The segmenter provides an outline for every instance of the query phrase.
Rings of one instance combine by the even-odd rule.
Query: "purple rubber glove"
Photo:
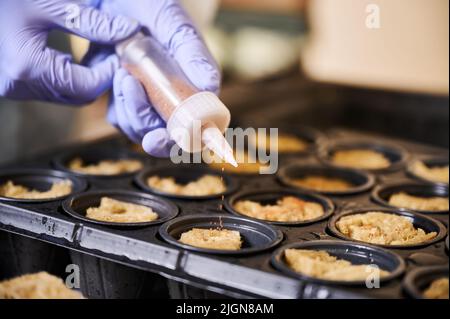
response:
[[[157,1],[151,0],[99,0],[98,9],[111,14],[121,13],[137,20],[143,27],[144,32],[156,38],[167,50],[169,55],[173,56],[192,83],[200,89],[218,93],[220,85],[220,73],[218,67],[188,15],[176,0],[161,0]],[[157,157],[168,157],[172,143],[165,128],[165,124],[150,104],[143,88],[140,83],[121,68],[115,75],[113,86],[113,93],[108,113],[108,120],[114,125],[120,129],[132,140],[137,143],[141,143],[146,152]],[[105,51],[93,46],[86,59],[92,62],[104,59]]]
[[[138,21],[122,16],[113,16],[100,11],[94,7],[88,6],[86,1],[48,0],[0,0],[0,95],[8,98],[25,100],[31,99],[77,105],[92,101],[111,86],[114,73],[119,67],[118,57],[112,55],[90,67],[74,64],[71,56],[47,47],[47,40],[48,34],[53,28],[72,33],[98,43],[111,45],[124,40],[135,33],[140,27]]]

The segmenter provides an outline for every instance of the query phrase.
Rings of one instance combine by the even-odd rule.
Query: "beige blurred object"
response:
[[[304,71],[312,78],[320,81],[333,82],[359,86],[439,94],[449,94],[449,2],[445,0],[339,0],[310,0],[308,4],[308,13],[311,30],[310,39],[302,55]],[[377,22],[377,10],[380,18]]]
[[[220,0],[180,0],[183,6],[200,29],[203,30],[212,23],[215,17],[220,4]]]
[[[304,7],[306,0],[222,0],[222,5],[224,8],[236,10],[244,10],[259,11],[288,14],[296,14],[300,12]]]
[[[70,44],[72,53],[74,57],[75,61],[80,62],[87,51],[89,47],[89,41],[85,39],[78,36],[72,35],[70,35]]]
[[[105,117],[108,99],[107,95],[105,94],[90,104],[84,107],[77,113],[77,117],[75,118],[70,140],[73,141],[88,141],[104,137],[118,132],[114,127],[107,123]],[[75,61],[80,62],[87,51],[89,46],[89,41],[78,36],[70,35],[70,42],[71,48]]]
[[[203,30],[212,23],[215,17],[218,8],[221,0],[204,0],[200,1],[196,0],[180,0],[183,6],[195,22],[198,27]],[[81,61],[82,58],[87,51],[89,46],[89,41],[83,38],[74,35],[70,35],[70,43],[72,52],[74,57],[77,62]]]
[[[118,132],[115,128],[106,121],[107,104],[108,100],[107,95],[104,95],[89,105],[80,109],[74,122],[73,129],[71,136],[71,141],[90,141],[111,135]]]
[[[254,80],[279,74],[299,64],[299,59],[298,55],[300,44],[300,40],[296,37],[287,35],[279,32],[261,28],[251,27],[244,27],[235,33],[233,40],[234,47],[231,53],[231,66],[235,74],[241,78],[247,80]]]
[[[221,68],[223,69],[229,66],[232,61],[230,61],[230,53],[233,47],[232,42],[231,36],[224,31],[217,27],[211,26],[204,29],[203,33],[205,41],[211,53]]]
[[[227,53],[230,45],[228,37],[226,33],[212,25],[216,16],[220,4],[220,0],[204,0],[200,1],[196,0],[181,0],[181,3],[202,33],[206,43],[213,56],[221,67],[225,66],[228,58]]]

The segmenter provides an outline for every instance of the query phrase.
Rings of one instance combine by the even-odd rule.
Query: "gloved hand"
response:
[[[111,14],[121,13],[137,20],[143,27],[143,31],[157,39],[166,49],[169,55],[177,61],[191,82],[201,90],[206,90],[218,93],[220,82],[220,75],[219,68],[206,47],[199,33],[186,13],[177,0],[161,0],[157,1],[149,0],[98,0],[98,9]],[[143,88],[138,81],[128,74],[126,70],[122,69],[115,74],[113,85],[113,92],[107,118],[114,125],[119,128],[132,140],[137,143],[141,143],[146,152],[156,157],[167,157],[173,144],[165,128],[165,124],[150,104]],[[91,63],[97,63],[108,53],[97,46],[92,46],[86,58]]]
[[[69,32],[99,43],[108,44],[114,44],[134,34],[139,28],[139,24],[136,20],[121,16],[109,15],[88,5],[86,1],[50,0],[1,0],[0,5],[0,95],[14,99],[31,99],[72,104],[82,104],[93,100],[111,86],[114,73],[119,66],[118,57],[113,55],[90,67],[74,64],[71,56],[47,47],[47,36],[51,29],[58,29]]]

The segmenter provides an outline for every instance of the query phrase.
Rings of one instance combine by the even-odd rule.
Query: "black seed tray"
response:
[[[418,296],[407,292],[409,288],[404,286],[405,277],[417,270],[442,266],[448,272],[448,251],[445,244],[448,224],[448,213],[427,213],[421,215],[439,222],[440,230],[439,240],[424,246],[397,248],[351,243],[328,229],[329,222],[335,215],[351,211],[372,208],[386,209],[382,202],[373,200],[372,191],[379,185],[422,183],[407,173],[408,162],[394,170],[367,172],[374,181],[373,187],[364,188],[359,192],[344,194],[318,194],[294,188],[282,182],[286,175],[244,175],[222,176],[232,190],[218,197],[198,199],[163,196],[142,185],[146,173],[174,167],[173,172],[186,176],[174,176],[181,181],[202,171],[209,172],[205,164],[186,165],[181,169],[166,159],[153,159],[142,154],[136,155],[131,146],[118,136],[92,143],[56,150],[50,154],[1,168],[0,173],[29,169],[44,169],[61,170],[66,154],[80,155],[99,160],[102,154],[116,154],[121,158],[138,156],[144,162],[144,169],[140,172],[108,178],[75,174],[73,176],[86,182],[87,189],[77,193],[73,199],[82,198],[83,194],[130,192],[135,196],[140,193],[150,195],[138,202],[150,201],[160,208],[170,210],[165,216],[168,221],[163,224],[153,223],[136,227],[113,226],[91,222],[83,217],[82,209],[68,214],[63,207],[63,202],[70,203],[71,198],[35,203],[0,200],[0,229],[12,233],[33,238],[37,244],[42,241],[71,250],[72,261],[86,269],[81,282],[90,282],[83,292],[93,290],[92,296],[134,297],[140,294],[120,281],[142,282],[142,270],[160,274],[170,279],[227,296],[241,298],[263,297],[268,298],[409,298]],[[330,252],[339,252],[339,257],[346,258],[345,250],[350,251],[349,256],[356,256],[370,252],[379,256],[381,261],[396,271],[394,277],[382,282],[380,289],[369,289],[363,286],[324,282],[291,273],[277,263],[281,249],[287,245],[315,247],[323,240],[325,248],[331,239],[334,247]],[[326,206],[329,217],[312,223],[266,223],[231,213],[229,200],[240,194],[250,193],[253,198],[264,201],[264,194],[268,194],[267,203],[274,202],[273,194],[278,192],[282,194],[296,194],[302,198],[311,199]],[[264,248],[236,254],[218,254],[196,249],[187,249],[164,239],[171,230],[185,225],[186,221],[195,222],[212,220],[215,226],[219,215],[224,217],[225,226],[232,223],[234,229],[241,227],[245,236],[256,232],[261,238],[251,243]],[[448,150],[397,140],[337,129],[324,132],[329,141],[338,143],[360,139],[397,146],[409,154],[408,161],[418,158],[440,158],[448,156]],[[314,147],[308,153],[283,159],[279,171],[286,173],[287,165],[332,168],[321,163]],[[34,256],[24,253],[14,259],[26,263]],[[129,269],[136,269],[138,276],[131,279]],[[439,185],[440,194],[448,194],[448,190]],[[109,283],[101,282],[102,278],[113,278]],[[178,216],[172,204],[178,207]],[[364,259],[354,258],[354,263]],[[0,242],[2,249],[7,246]],[[309,242],[319,243],[308,246]],[[101,264],[109,265],[102,268]]]

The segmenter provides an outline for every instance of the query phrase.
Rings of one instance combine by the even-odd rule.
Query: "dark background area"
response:
[[[286,124],[299,124],[312,126],[323,129],[334,127],[342,127],[387,135],[448,148],[449,144],[449,97],[420,94],[354,88],[336,85],[314,83],[296,73],[287,75],[281,79],[267,80],[249,85],[236,85],[225,88],[222,95],[225,102],[230,108],[234,118],[234,124],[244,127],[264,124],[273,127],[281,127]]]

